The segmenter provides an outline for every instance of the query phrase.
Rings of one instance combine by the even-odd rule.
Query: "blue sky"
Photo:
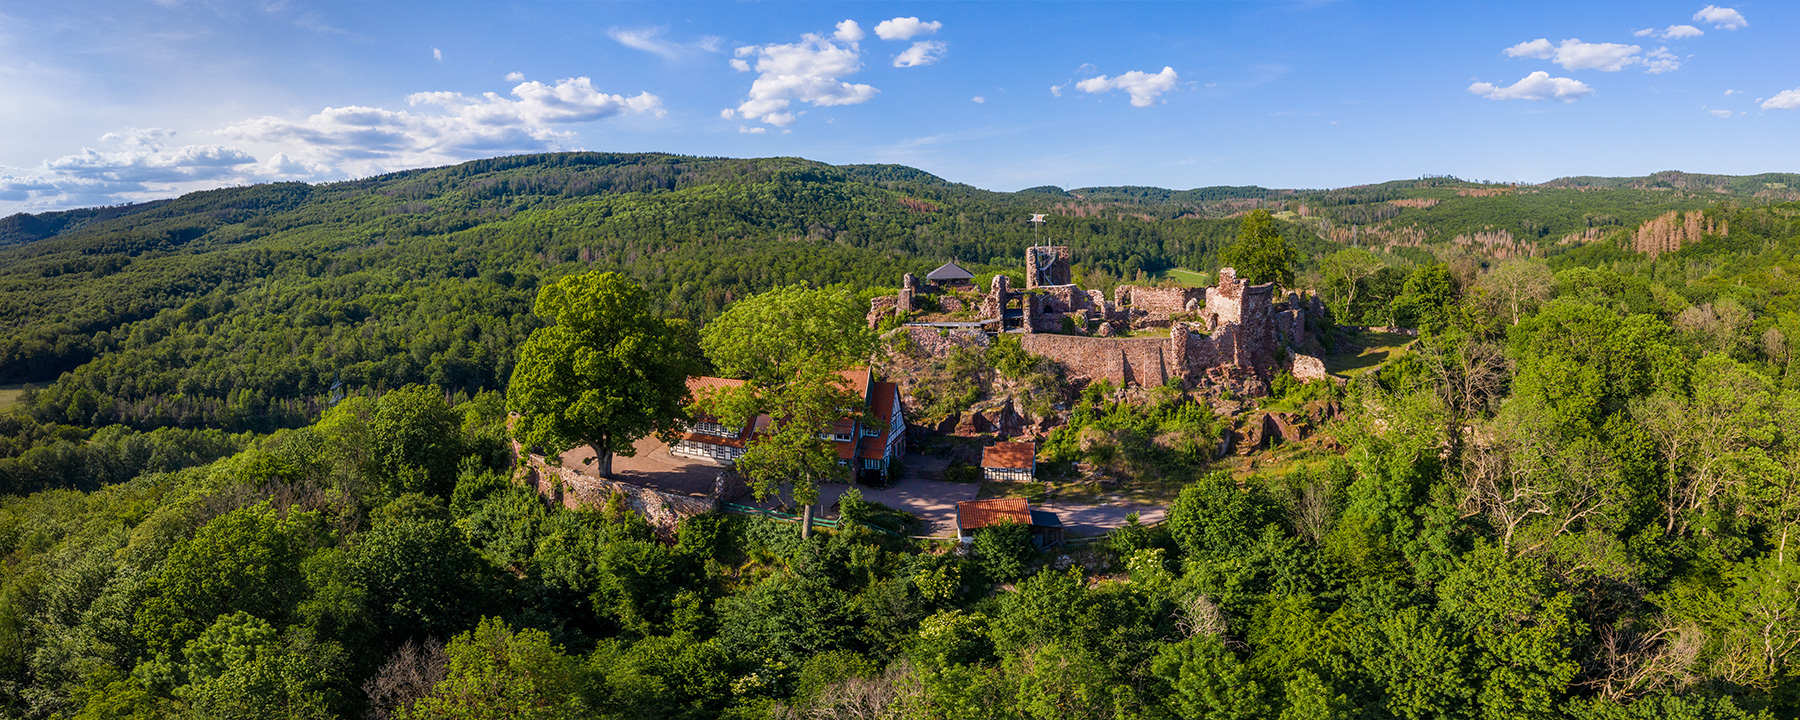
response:
[[[5,0],[0,12],[0,214],[167,197],[194,189],[275,180],[332,180],[496,155],[549,150],[655,151],[736,157],[794,155],[835,163],[901,163],[991,190],[1099,185],[1333,187],[1435,174],[1503,181],[1541,181],[1565,175],[1636,175],[1666,169],[1737,174],[1800,170],[1800,3],[1376,3],[1372,2],[924,3],[315,2],[310,0],[131,0],[55,3]]]

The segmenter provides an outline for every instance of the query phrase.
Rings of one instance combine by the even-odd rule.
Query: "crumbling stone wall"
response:
[[[515,467],[516,480],[534,489],[540,496],[569,508],[604,506],[613,495],[621,496],[626,507],[641,514],[662,539],[672,541],[680,520],[715,510],[742,482],[733,482],[723,468],[711,494],[706,497],[679,495],[641,486],[583,475],[567,468],[547,464],[543,456],[530,453],[524,466]],[[517,440],[512,440],[514,458],[518,457],[521,449]]]
[[[978,317],[982,320],[1002,320],[1009,296],[1009,281],[1006,275],[996,275],[992,280],[989,293],[983,298]]]
[[[900,313],[911,313],[914,309],[914,298],[920,288],[918,280],[914,274],[906,273],[902,279],[902,287],[897,296],[897,308]]]
[[[1133,309],[1153,313],[1177,313],[1197,311],[1206,301],[1206,288],[1188,288],[1180,287],[1158,288],[1122,285],[1116,288],[1114,304],[1121,307],[1129,306]]]
[[[1171,342],[1163,338],[1099,338],[1061,335],[1031,334],[1022,338],[1022,349],[1058,361],[1066,367],[1072,377],[1096,380],[1104,379],[1119,384],[1159,385],[1180,369],[1170,349]]]

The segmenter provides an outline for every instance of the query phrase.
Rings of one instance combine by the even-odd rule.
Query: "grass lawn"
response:
[[[1350,339],[1365,349],[1357,353],[1340,353],[1327,356],[1323,360],[1327,371],[1336,375],[1353,376],[1369,372],[1386,362],[1406,354],[1408,346],[1417,338],[1406,334],[1388,333],[1356,332]]]
[[[1188,287],[1207,287],[1211,285],[1210,279],[1208,275],[1198,272],[1182,268],[1173,268],[1157,274],[1157,278],[1174,280]]]
[[[28,386],[24,384],[9,385],[0,386],[0,413],[9,410],[17,403],[19,397]]]

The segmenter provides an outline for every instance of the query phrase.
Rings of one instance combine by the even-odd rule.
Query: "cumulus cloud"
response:
[[[739,47],[731,66],[742,71],[755,70],[758,74],[746,98],[736,108],[723,111],[720,115],[727,119],[739,118],[784,128],[792,124],[799,115],[791,109],[794,102],[804,102],[816,107],[859,104],[871,100],[879,91],[870,85],[850,83],[842,79],[862,69],[860,50],[856,42],[865,36],[854,21],[844,20],[831,37],[806,33],[798,43]]]
[[[893,66],[902,68],[933,64],[943,57],[948,47],[944,43],[937,41],[919,41],[895,57],[893,61]]]
[[[658,55],[671,60],[688,56],[697,51],[710,53],[720,51],[721,38],[707,36],[693,42],[681,43],[668,40],[663,37],[667,29],[662,27],[630,29],[624,28],[613,28],[606,31],[609,37],[624,46]]]
[[[1050,87],[1050,91],[1053,97],[1061,97],[1062,93],[1063,85],[1053,85]]]
[[[442,61],[443,57],[441,50],[437,48],[433,48],[432,52],[434,59],[438,61]]]
[[[330,107],[299,121],[270,116],[237,122],[218,134],[244,145],[176,143],[176,132],[160,129],[135,129],[106,134],[95,147],[50,160],[35,169],[0,168],[0,209],[35,210],[147,200],[221,186],[284,179],[333,179],[459,161],[505,153],[564,149],[575,136],[563,127],[629,113],[663,115],[661,99],[646,92],[632,97],[600,92],[588,78],[569,78],[552,83],[520,82],[507,98],[492,92],[473,97],[453,92],[428,92],[409,95],[409,111],[357,106]],[[261,162],[244,147],[280,147]]]
[[[835,25],[836,31],[832,36],[836,41],[852,44],[859,43],[865,36],[864,32],[854,20],[847,19]]]
[[[1536,71],[1509,87],[1501,87],[1491,83],[1475,82],[1468,87],[1469,92],[1487,98],[1497,100],[1545,100],[1554,99],[1566,102],[1573,102],[1593,92],[1592,88],[1582,82],[1569,78],[1556,78],[1543,71]]]
[[[909,40],[917,36],[934,34],[943,26],[940,21],[923,22],[917,17],[897,17],[880,23],[874,29],[877,36],[884,40]]]
[[[1707,113],[1720,118],[1728,118],[1733,115],[1733,111],[1722,109],[1716,109],[1712,110],[1708,110]]]
[[[223,131],[228,137],[289,148],[304,162],[349,174],[367,174],[513,152],[528,152],[561,149],[574,135],[557,127],[630,113],[663,115],[661,98],[646,92],[631,97],[600,92],[587,77],[560,79],[554,85],[533,81],[516,84],[509,99],[492,92],[473,97],[453,92],[425,92],[408,96],[408,103],[419,110],[393,110],[361,106],[329,107],[301,121],[268,116],[234,124]]]
[[[227,184],[246,182],[273,173],[257,165],[256,158],[240,148],[215,144],[171,145],[175,132],[163,129],[132,129],[103,135],[96,147],[85,147],[76,153],[45,161],[38,169],[0,172],[0,202],[16,209],[39,209],[136,201]]]
[[[511,72],[506,75],[504,79],[509,82],[522,82],[525,78],[524,74],[520,72]]]
[[[986,102],[986,98],[983,96],[975,96],[971,98],[971,102],[979,104],[983,104]]]
[[[738,132],[742,134],[763,134],[767,132],[767,128],[763,127],[753,127],[740,125],[738,128]]]
[[[1800,88],[1783,91],[1762,103],[1760,107],[1765,110],[1777,109],[1786,110],[1800,110]]]
[[[1115,77],[1102,75],[1074,83],[1078,89],[1088,93],[1101,93],[1113,90],[1124,90],[1129,94],[1133,107],[1148,107],[1154,104],[1159,96],[1173,89],[1178,81],[1178,74],[1172,68],[1166,66],[1160,73],[1151,74],[1140,71],[1131,71]],[[1060,94],[1060,87],[1052,87],[1053,94]]]
[[[1735,30],[1748,26],[1747,20],[1738,10],[1731,8],[1723,8],[1713,5],[1709,5],[1693,15],[1692,20],[1700,22],[1713,24],[1716,29]]]
[[[1641,46],[1615,43],[1586,43],[1576,39],[1567,39],[1558,44],[1553,44],[1545,38],[1517,44],[1502,51],[1508,56],[1551,60],[1568,70],[1592,69],[1607,72],[1616,72],[1630,65],[1646,62],[1638,55],[1642,50]]]

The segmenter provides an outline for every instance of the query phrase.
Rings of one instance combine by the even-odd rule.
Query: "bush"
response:
[[[1010,582],[1023,577],[1028,562],[1036,552],[1032,542],[1030,526],[1016,522],[1008,518],[994,525],[978,530],[975,534],[974,547],[983,571],[989,578],[997,582]]]

